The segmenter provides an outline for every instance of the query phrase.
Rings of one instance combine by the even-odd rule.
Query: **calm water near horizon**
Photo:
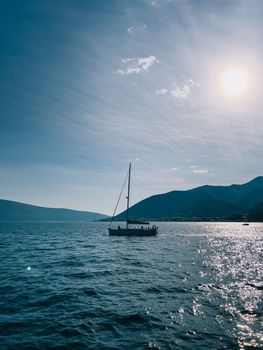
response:
[[[0,228],[0,349],[181,349],[258,349],[263,347],[263,297],[263,283],[262,279],[263,263],[263,223],[255,223],[243,227],[241,223],[158,223],[160,234],[152,237],[124,237],[108,236],[107,223],[1,223]]]

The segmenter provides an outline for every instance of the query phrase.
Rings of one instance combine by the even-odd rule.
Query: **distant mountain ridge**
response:
[[[228,186],[213,186],[207,185],[184,191],[172,191],[167,193],[154,195],[143,200],[132,206],[129,210],[129,215],[132,220],[150,220],[154,221],[163,220],[187,221],[212,220],[241,220],[245,217],[252,220],[252,217],[257,217],[257,220],[260,220],[260,209],[263,203],[263,176],[259,176],[247,183],[239,185],[235,184]],[[117,220],[125,220],[125,210],[116,217]],[[256,209],[256,215],[254,212]]]
[[[84,221],[94,221],[101,220],[107,218],[107,216],[99,213],[94,212],[80,211],[68,209],[58,208],[49,208],[32,205],[13,201],[8,200],[0,199],[0,222],[33,222],[46,221],[44,222],[53,221],[65,221],[69,222]]]

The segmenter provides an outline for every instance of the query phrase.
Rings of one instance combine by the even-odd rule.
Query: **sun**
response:
[[[242,69],[240,68],[234,67],[232,68],[231,68],[226,71],[225,72],[222,77],[222,85],[223,91],[226,95],[231,96],[237,96],[242,94],[246,91],[248,83],[248,76],[246,72]]]

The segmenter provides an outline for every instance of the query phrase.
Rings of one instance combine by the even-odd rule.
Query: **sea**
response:
[[[28,350],[35,349],[175,349],[185,350],[202,349],[263,349],[263,278],[263,223],[250,223],[249,227],[238,223],[156,223],[159,227],[159,235],[150,237],[125,237],[108,236],[107,223],[101,222],[85,223],[0,223],[0,349]]]

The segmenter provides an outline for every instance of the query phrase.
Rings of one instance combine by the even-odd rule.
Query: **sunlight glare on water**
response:
[[[263,287],[262,280],[262,236],[252,236],[258,231],[252,228],[246,235],[236,237],[236,236],[229,237],[227,245],[222,238],[208,238],[208,258],[204,263],[214,271],[213,275],[220,290],[221,297],[224,301],[219,307],[225,312],[228,319],[233,320],[233,334],[238,341],[240,349],[244,349],[247,347],[258,347],[263,346],[263,334],[258,330],[262,329],[262,298],[262,291]],[[211,294],[212,299],[216,294]]]

